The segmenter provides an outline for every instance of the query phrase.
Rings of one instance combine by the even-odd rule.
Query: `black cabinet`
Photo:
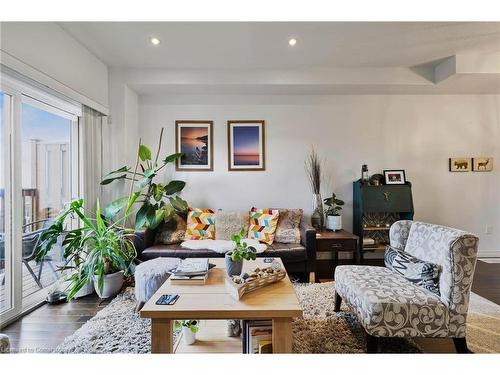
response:
[[[411,185],[410,181],[403,185],[389,185],[371,186],[363,183],[359,180],[353,183],[353,231],[355,235],[359,236],[359,254],[363,257],[364,252],[368,251],[377,252],[383,252],[385,249],[385,245],[389,243],[389,229],[393,222],[403,219],[413,220],[414,212]],[[364,242],[363,239],[371,239]]]

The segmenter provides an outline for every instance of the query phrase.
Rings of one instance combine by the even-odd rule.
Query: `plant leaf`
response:
[[[186,212],[188,208],[188,203],[178,196],[174,196],[169,198],[171,204],[176,211],[181,212]]]
[[[165,195],[169,196],[181,191],[185,186],[187,184],[183,181],[177,180],[172,180],[165,186],[163,190]]]
[[[125,207],[128,203],[129,202],[128,197],[122,197],[117,199],[112,202],[106,207],[105,208],[103,212],[106,219],[108,220],[112,220],[121,209]]]
[[[114,181],[120,179],[122,179],[126,178],[127,175],[125,174],[114,177],[106,178],[102,180],[100,184],[102,185],[106,185],[109,184]]]
[[[153,208],[149,202],[145,202],[141,208],[138,211],[136,215],[135,229],[137,230],[141,229],[146,223],[147,221],[147,217],[149,210]]]
[[[103,177],[106,178],[112,176],[112,175],[117,173],[128,172],[129,170],[130,169],[126,166],[124,166],[116,170],[110,172]]]
[[[145,177],[135,183],[136,188],[141,189],[142,189],[146,186],[151,182],[151,179],[147,177]]]
[[[166,164],[173,162],[177,159],[179,158],[184,154],[182,153],[175,153],[170,155],[169,155],[162,161]]]
[[[150,149],[146,146],[142,144],[139,147],[139,153],[138,151],[139,156],[142,161],[151,160],[151,153]]]

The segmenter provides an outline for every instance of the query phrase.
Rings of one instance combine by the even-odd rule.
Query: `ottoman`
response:
[[[135,295],[137,303],[136,307],[136,311],[139,311],[150,298],[168,278],[170,274],[169,272],[175,269],[178,265],[180,261],[178,258],[168,258],[160,257],[142,263],[136,266],[134,275],[135,281]]]

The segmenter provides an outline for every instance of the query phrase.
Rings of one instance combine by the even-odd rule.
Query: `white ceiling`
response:
[[[59,25],[108,65],[112,67],[143,68],[210,69],[288,69],[322,67],[409,67],[464,52],[485,52],[500,51],[500,23],[405,22],[391,23],[341,23],[337,22],[323,23],[222,23],[122,22],[64,22]],[[153,36],[160,38],[162,42],[159,46],[150,45],[149,38]],[[293,48],[288,45],[289,37],[295,37],[299,42]]]

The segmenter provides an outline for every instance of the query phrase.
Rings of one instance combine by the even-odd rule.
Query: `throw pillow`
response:
[[[215,239],[215,213],[213,210],[209,209],[189,208],[187,220],[187,225],[185,235],[185,240]]]
[[[270,209],[261,209],[253,208],[250,212],[250,220],[248,237],[270,245],[273,243],[278,221],[279,217],[279,211]]]
[[[249,213],[246,211],[229,212],[221,211],[217,211],[215,219],[215,240],[231,240],[231,235],[235,234],[240,232],[242,228],[245,228],[245,232],[244,236],[246,238],[249,224]]]
[[[169,222],[160,225],[156,231],[156,234],[154,244],[157,245],[165,245],[181,243],[184,239],[186,230],[186,215],[175,214]]]
[[[275,242],[286,243],[299,244],[301,240],[300,228],[300,224],[302,217],[303,213],[303,209],[279,209],[279,218],[275,236]]]
[[[386,267],[406,278],[408,280],[440,296],[439,283],[440,266],[435,264],[420,260],[405,252],[394,248],[388,245],[384,256],[384,260]]]

